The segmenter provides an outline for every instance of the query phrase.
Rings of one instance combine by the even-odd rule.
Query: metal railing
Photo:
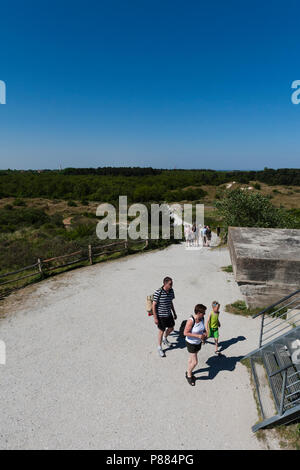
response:
[[[261,317],[261,324],[259,338],[259,347],[244,358],[250,358],[251,366],[262,417],[262,421],[255,424],[252,428],[254,432],[272,424],[281,424],[290,422],[300,417],[300,289],[285,297],[254,315],[253,318]],[[265,373],[255,373],[258,365],[262,366]],[[271,394],[265,391],[266,379],[270,388]]]
[[[289,393],[289,388],[294,386],[300,382],[300,380],[295,380],[297,381],[287,384],[287,380],[291,377],[295,375],[299,376],[299,371],[289,375],[287,372],[291,365],[287,365],[269,375],[269,379],[280,373],[282,377],[282,386],[281,393],[280,406],[278,412],[280,416],[287,410],[300,403],[300,391],[299,386],[296,391]]]
[[[259,340],[259,348],[292,329],[297,326],[300,326],[300,288],[298,290],[280,300],[253,316],[253,318],[261,317],[261,326]]]

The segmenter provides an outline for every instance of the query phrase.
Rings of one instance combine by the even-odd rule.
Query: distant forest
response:
[[[260,171],[218,171],[206,169],[184,170],[177,169],[171,170],[134,167],[100,167],[98,168],[66,168],[60,171],[46,170],[0,170],[0,198],[7,197],[41,197],[55,199],[66,199],[104,201],[110,202],[117,201],[119,195],[127,195],[129,202],[165,201],[192,200],[201,199],[206,193],[200,186],[207,185],[218,186],[222,184],[234,181],[243,184],[247,184],[251,181],[258,181],[270,185],[300,186],[300,169],[272,169],[266,168]],[[182,190],[190,186],[190,189]]]

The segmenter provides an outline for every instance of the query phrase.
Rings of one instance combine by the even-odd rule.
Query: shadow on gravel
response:
[[[238,337],[230,339],[231,340],[221,341],[219,342],[220,352],[224,351],[225,350],[234,344],[238,343],[237,342],[246,340],[247,339],[243,336],[238,336]]]
[[[168,351],[178,349],[182,349],[186,348],[185,340],[186,339],[179,336],[179,331],[175,330],[169,336],[177,340],[176,342],[173,342],[172,346],[163,350]],[[221,353],[237,342],[246,340],[247,339],[243,336],[237,336],[239,337],[232,338],[229,340],[224,341],[220,341],[219,345],[220,351]],[[214,341],[211,337],[210,339],[206,341],[206,344],[209,344],[214,345]]]
[[[172,346],[166,349],[163,349],[166,351],[178,349],[182,349],[186,348],[185,339],[180,336],[179,335],[179,331],[175,330],[169,335],[169,336],[177,340],[177,341],[172,343]]]
[[[219,372],[226,371],[234,371],[237,363],[241,361],[244,356],[236,356],[228,357],[222,354],[217,355],[219,356],[214,356],[209,358],[206,363],[209,367],[199,369],[195,371],[194,370],[194,374],[208,372],[208,375],[203,376],[199,377],[196,377],[196,380],[213,380]]]

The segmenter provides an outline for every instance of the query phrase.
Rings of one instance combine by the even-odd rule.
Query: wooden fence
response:
[[[88,245],[86,249],[82,249],[75,252],[47,259],[38,259],[36,263],[18,270],[0,275],[0,299],[5,297],[12,292],[25,286],[31,283],[42,279],[52,272],[59,269],[63,272],[70,267],[82,263],[88,261],[90,265],[101,260],[99,258],[105,255],[108,256],[117,252],[124,252],[124,254],[135,250],[135,246],[142,243],[144,245],[142,249],[145,249],[148,245],[148,240],[140,240],[132,241],[122,240],[120,241],[104,245]],[[20,286],[20,281],[24,281]],[[29,281],[24,282],[25,278]]]

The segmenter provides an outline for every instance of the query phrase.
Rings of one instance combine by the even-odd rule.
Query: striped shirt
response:
[[[168,317],[172,315],[172,309],[171,311],[172,302],[175,297],[174,292],[172,288],[167,292],[162,288],[159,289],[154,292],[153,301],[157,302],[156,311],[158,316],[161,317]]]

